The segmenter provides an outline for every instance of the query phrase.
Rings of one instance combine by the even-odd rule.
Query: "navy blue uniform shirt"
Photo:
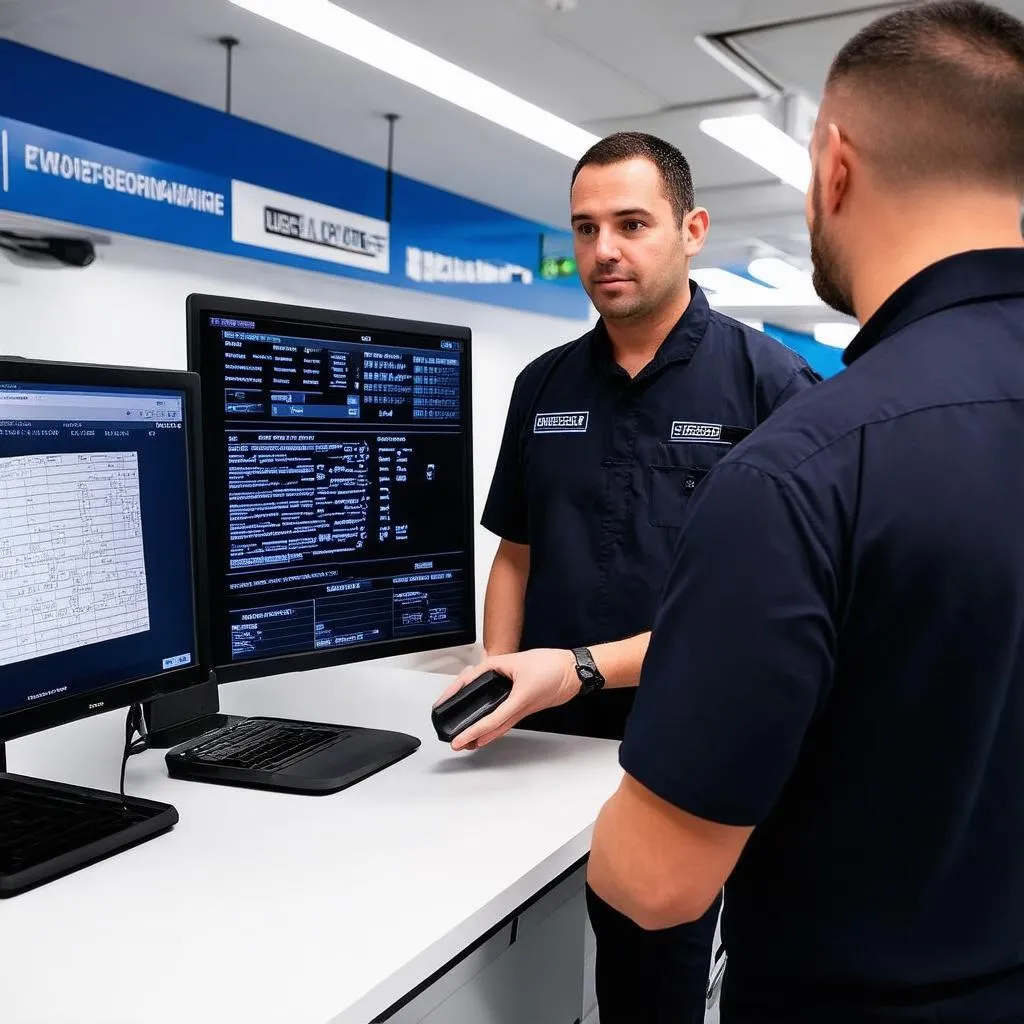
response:
[[[702,290],[692,285],[688,308],[648,365],[633,379],[615,362],[603,322],[582,338],[542,355],[523,370],[515,383],[500,452],[481,523],[498,536],[530,547],[530,567],[520,648],[551,647],[568,648],[622,639],[650,630],[690,494],[727,451],[783,402],[820,379],[800,357],[772,339],[710,309]],[[633,694],[632,689],[593,694],[526,720],[526,727],[620,739]]]
[[[866,325],[845,354],[849,369],[792,401],[721,463],[691,502],[620,754],[625,770],[662,798],[702,819],[756,828],[726,888],[723,934],[729,957],[722,1022],[906,1020],[989,1022],[1024,1018],[1024,249],[973,252],[938,262],[899,289]]]

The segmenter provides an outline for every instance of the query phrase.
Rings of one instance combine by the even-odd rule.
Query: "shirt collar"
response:
[[[932,314],[961,305],[1006,297],[1024,297],[1024,247],[1017,248],[975,250],[947,257],[921,271],[900,287],[865,324],[843,353],[843,362],[849,365],[885,339],[914,322]]]
[[[691,359],[706,331],[710,320],[710,307],[704,291],[692,280],[689,284],[690,290],[690,300],[682,316],[664,340],[651,361],[633,380],[641,380],[676,362],[685,362]],[[615,361],[603,317],[593,330],[591,337],[591,351],[596,364],[607,373],[629,379],[626,373]]]

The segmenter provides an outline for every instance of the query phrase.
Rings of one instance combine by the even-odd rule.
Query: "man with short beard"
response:
[[[831,67],[811,147],[814,174],[807,209],[817,290],[836,309],[854,313],[863,327],[844,355],[849,369],[791,402],[720,463],[691,502],[653,630],[620,756],[626,775],[596,824],[587,877],[597,896],[649,930],[700,918],[727,880],[722,933],[729,958],[722,1000],[722,1024],[859,1024],[865,1022],[992,1024],[1024,1021],[1024,241],[1024,24],[992,5],[941,1],[906,7],[869,25],[842,49]],[[497,734],[522,711],[563,701],[573,682],[566,653],[551,650],[492,662],[516,681],[511,697],[468,741]],[[623,659],[629,645],[618,645],[603,657]]]
[[[621,740],[632,697],[630,690],[584,693],[574,669],[595,666],[585,690],[618,682],[615,665],[604,660],[599,645],[629,637],[644,646],[688,501],[716,462],[778,407],[820,379],[797,354],[767,336],[712,310],[702,291],[688,279],[691,259],[702,249],[710,217],[695,204],[689,164],[676,147],[652,136],[627,132],[603,139],[581,158],[571,185],[571,215],[579,277],[602,318],[594,331],[531,362],[516,380],[483,525],[501,538],[486,591],[483,643],[489,656],[551,645],[577,650],[571,661],[577,699],[529,718],[524,727]],[[636,1024],[641,1021],[698,1024],[702,1021],[718,904],[711,900],[700,922],[652,934],[588,893],[588,907],[597,942],[596,986],[602,1024]]]

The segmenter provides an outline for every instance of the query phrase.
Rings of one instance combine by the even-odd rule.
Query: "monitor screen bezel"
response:
[[[203,504],[202,442],[199,376],[190,372],[24,359],[19,357],[0,356],[0,376],[7,381],[23,384],[105,387],[145,390],[174,390],[184,393],[189,499],[188,505],[193,549],[193,588],[196,658],[192,665],[130,680],[0,714],[0,742],[37,732],[188,688],[206,681],[210,674],[205,535]]]
[[[220,639],[214,635],[212,613],[210,617],[211,639],[210,653],[217,682],[236,681],[470,645],[476,642],[475,502],[473,484],[472,377],[472,333],[469,327],[209,294],[191,294],[186,301],[189,369],[203,377],[202,329],[204,317],[212,313],[238,318],[270,317],[302,324],[321,324],[328,328],[361,329],[448,338],[464,342],[466,392],[464,427],[468,454],[465,470],[465,500],[463,512],[469,527],[466,550],[468,578],[466,628],[439,636],[383,641],[323,652],[308,652],[236,662],[219,658]],[[212,517],[222,504],[226,473],[223,451],[224,414],[221,388],[203,388],[205,490],[208,519],[206,529],[207,548],[211,561],[209,591],[213,600],[220,600],[213,580],[225,561],[222,523],[215,523]]]

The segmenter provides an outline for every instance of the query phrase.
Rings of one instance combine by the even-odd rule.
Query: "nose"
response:
[[[617,263],[621,258],[621,252],[611,231],[603,227],[598,234],[595,247],[595,256],[598,262],[602,264]]]

